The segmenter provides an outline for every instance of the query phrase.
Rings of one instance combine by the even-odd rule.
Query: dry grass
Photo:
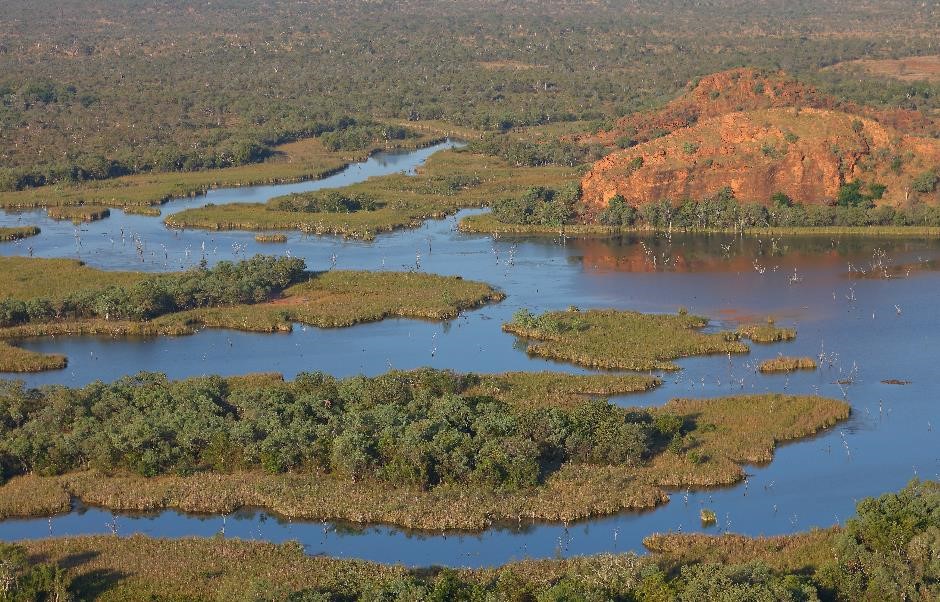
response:
[[[271,475],[253,471],[228,474],[200,473],[190,476],[163,476],[151,478],[121,473],[108,475],[92,471],[74,472],[58,477],[16,477],[0,488],[0,499],[8,500],[0,517],[48,514],[65,491],[89,503],[117,510],[138,511],[172,508],[193,512],[230,512],[241,507],[262,507],[283,516],[316,520],[343,520],[358,523],[384,523],[422,530],[455,529],[473,531],[484,529],[496,522],[526,520],[571,521],[632,510],[652,508],[669,500],[665,488],[707,487],[734,483],[743,478],[742,463],[769,462],[777,443],[809,435],[848,417],[849,406],[841,401],[809,396],[758,395],[701,400],[673,400],[657,411],[680,416],[695,428],[684,438],[682,451],[663,451],[639,466],[604,466],[567,463],[538,487],[506,494],[464,483],[440,485],[429,491],[408,487],[394,487],[385,482],[366,480],[355,482],[330,474],[291,474]],[[533,403],[529,392],[549,387],[555,377],[507,375],[491,377],[516,382],[544,378],[538,386],[529,382],[523,392],[501,391],[505,398],[530,407]],[[597,389],[599,383],[576,378],[564,387],[574,393],[558,402],[560,406],[571,405],[589,389]],[[28,496],[31,487],[45,494]]]
[[[35,226],[21,226],[17,227],[0,227],[0,242],[10,242],[38,235],[41,232],[39,228]]]
[[[762,361],[758,366],[758,370],[765,373],[782,372],[792,372],[798,370],[815,370],[817,366],[816,362],[810,357],[794,357],[780,356],[775,358]]]
[[[66,368],[67,360],[65,356],[56,354],[43,354],[19,348],[4,341],[0,341],[0,372],[30,373]]]
[[[688,315],[664,315],[612,310],[592,310],[583,312],[575,311],[549,312],[539,318],[545,322],[560,324],[560,330],[542,327],[532,327],[511,322],[503,325],[505,331],[530,340],[527,351],[530,355],[569,362],[592,368],[616,369],[642,371],[680,369],[671,360],[684,357],[722,353],[748,353],[749,347],[737,340],[735,333],[725,332],[713,334],[702,333],[701,329],[708,324],[705,318]]]
[[[270,230],[296,230],[319,235],[329,234],[371,240],[379,233],[418,226],[426,219],[444,217],[466,207],[480,207],[495,198],[518,195],[531,186],[557,186],[579,178],[574,168],[550,167],[520,168],[511,166],[501,159],[451,150],[437,152],[427,160],[417,176],[398,174],[372,178],[364,182],[340,189],[351,195],[364,194],[384,204],[376,210],[350,212],[303,212],[278,210],[270,203],[213,205],[182,211],[166,218],[169,227],[213,229]],[[448,187],[448,182],[458,180],[465,183],[454,188]]]
[[[798,396],[778,394],[762,394],[706,399],[674,399],[664,405],[661,410],[685,417],[695,422],[696,428],[686,447],[687,451],[697,451],[712,456],[721,456],[732,461],[757,464],[771,461],[777,443],[809,436],[848,418],[851,406],[844,401],[816,396]]]
[[[669,566],[700,562],[709,563],[735,564],[759,561],[776,570],[800,572],[811,566],[822,566],[832,559],[832,549],[838,529],[812,530],[796,535],[751,538],[738,535],[728,535],[714,536],[698,534],[655,534],[644,538],[644,544],[652,553],[654,559]]]
[[[909,82],[918,81],[940,81],[940,55],[929,55],[927,56],[916,56],[897,59],[861,59],[837,63],[826,69],[836,69],[848,67],[858,67],[873,75],[882,76]]]

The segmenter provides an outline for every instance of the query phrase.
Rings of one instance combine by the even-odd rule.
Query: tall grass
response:
[[[40,234],[40,229],[36,226],[19,226],[15,227],[0,227],[0,242],[10,242],[34,236]]]
[[[107,207],[87,205],[82,205],[78,206],[56,206],[47,208],[47,213],[50,218],[57,220],[70,220],[74,222],[89,222],[101,220],[110,216],[110,211]]]
[[[66,368],[67,360],[65,356],[56,354],[44,354],[23,349],[0,340],[0,372],[31,373]]]
[[[758,366],[758,370],[765,373],[780,372],[792,372],[798,370],[814,370],[817,366],[816,361],[809,357],[793,357],[782,356],[762,361]]]

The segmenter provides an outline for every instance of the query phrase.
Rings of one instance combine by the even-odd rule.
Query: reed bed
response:
[[[38,226],[28,226],[6,227],[0,227],[0,242],[10,242],[38,235],[41,231]]]
[[[256,242],[263,243],[285,243],[287,240],[287,236],[283,234],[258,234],[254,236]]]
[[[162,211],[160,207],[147,205],[128,205],[121,208],[125,214],[132,215],[136,215],[152,217],[158,217],[162,215]]]
[[[754,561],[760,561],[777,570],[799,570],[808,565],[820,566],[831,558],[833,541],[838,528],[814,530],[796,535],[752,538],[734,534],[714,535],[669,533],[652,535],[643,539],[644,546],[660,560],[668,564],[684,564],[694,562],[733,564]]]
[[[65,356],[56,354],[43,354],[23,349],[0,340],[0,372],[29,373],[61,369],[67,367],[67,360]]]
[[[78,205],[80,206],[56,206],[47,208],[47,213],[50,218],[56,220],[69,220],[77,223],[97,221],[104,219],[110,216],[110,209],[106,207],[102,206]]]
[[[758,365],[758,370],[763,373],[791,372],[799,370],[815,370],[817,367],[816,361],[809,357],[796,357],[781,356],[763,361]]]
[[[796,329],[777,327],[772,320],[768,320],[766,324],[749,324],[739,327],[736,331],[740,337],[749,339],[754,342],[763,344],[786,341],[792,340],[796,338]]]
[[[440,151],[430,157],[416,176],[397,174],[373,178],[361,183],[339,189],[349,196],[360,195],[378,200],[378,208],[370,210],[332,212],[324,211],[283,211],[283,197],[271,199],[268,203],[213,205],[182,211],[167,218],[166,223],[169,227],[221,230],[297,230],[314,235],[333,235],[370,240],[380,233],[417,226],[428,219],[445,217],[464,207],[479,207],[495,197],[519,195],[531,186],[556,186],[579,178],[574,168],[548,166],[544,167],[518,168],[498,158],[461,151]]]
[[[700,332],[709,322],[705,318],[683,314],[674,315],[644,314],[636,312],[612,310],[591,310],[587,311],[557,311],[535,316],[523,311],[503,326],[503,330],[528,340],[527,351],[530,355],[568,362],[591,368],[614,369],[639,371],[680,369],[672,360],[684,357],[722,353],[746,353],[750,350],[733,332],[707,333]]]

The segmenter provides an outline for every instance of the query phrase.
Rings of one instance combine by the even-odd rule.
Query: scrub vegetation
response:
[[[243,506],[263,507],[287,517],[389,523],[417,529],[482,529],[499,520],[574,520],[631,509],[650,508],[669,499],[663,488],[698,487],[735,483],[745,476],[741,464],[770,461],[777,443],[809,435],[848,417],[850,407],[842,401],[810,396],[760,395],[698,400],[675,400],[655,409],[622,408],[591,396],[594,391],[626,392],[654,382],[607,375],[567,377],[548,373],[480,376],[428,369],[338,380],[322,373],[303,373],[291,382],[272,374],[228,378],[208,377],[169,382],[162,374],[144,373],[108,384],[98,382],[81,389],[58,387],[31,389],[5,382],[0,399],[0,465],[7,483],[0,488],[5,517],[59,512],[68,507],[70,496],[118,510],[150,510],[170,507],[199,512],[229,512]]]
[[[296,542],[278,545],[221,538],[172,540],[109,536],[56,538],[3,546],[0,557],[12,590],[23,601],[63,599],[65,591],[81,599],[112,600],[166,599],[255,601],[360,600],[424,601],[445,600],[674,600],[685,602],[704,600],[773,600],[779,602],[835,601],[931,600],[940,595],[940,571],[931,556],[931,542],[940,526],[940,489],[935,481],[912,482],[899,492],[861,500],[847,526],[780,537],[758,538],[674,534],[649,536],[645,541],[650,555],[610,554],[563,559],[516,561],[496,569],[418,569],[306,555]]]
[[[537,316],[525,309],[517,312],[509,323],[503,324],[503,330],[528,341],[526,352],[538,357],[569,362],[588,367],[639,371],[680,369],[672,360],[680,358],[701,355],[749,352],[748,346],[738,340],[739,336],[732,332],[706,333],[701,331],[708,323],[708,319],[683,313],[675,315],[653,314],[613,310],[576,310],[547,312]]]

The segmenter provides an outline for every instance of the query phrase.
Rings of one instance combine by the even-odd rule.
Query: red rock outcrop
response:
[[[940,166],[940,140],[907,135],[873,119],[841,111],[816,108],[779,108],[775,106],[810,99],[808,93],[795,88],[768,96],[766,88],[760,93],[773,107],[739,112],[720,112],[709,118],[697,119],[693,125],[676,129],[670,134],[612,154],[597,162],[582,181],[583,201],[593,208],[602,208],[617,193],[635,205],[662,200],[702,199],[729,185],[739,200],[768,203],[773,193],[782,192],[802,203],[829,203],[835,200],[840,185],[857,179],[888,186],[882,202],[899,205],[911,199],[911,180],[922,172]],[[759,91],[735,85],[729,97],[741,98]],[[718,82],[711,79],[705,90]],[[938,201],[934,192],[928,201]]]

